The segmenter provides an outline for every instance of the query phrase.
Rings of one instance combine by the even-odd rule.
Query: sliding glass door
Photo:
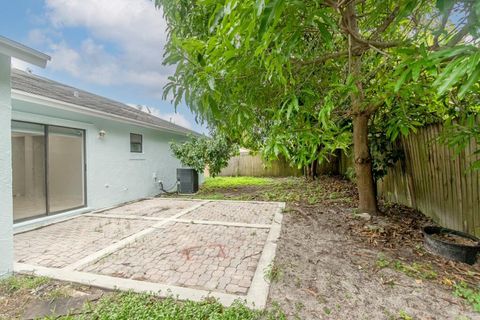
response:
[[[48,126],[48,188],[48,203],[50,212],[64,211],[73,208],[84,206],[84,165],[83,130],[59,127]]]
[[[84,131],[79,129],[12,121],[12,153],[14,220],[19,221],[31,218],[57,213],[84,206],[86,204],[85,197],[85,154]]]
[[[13,191],[14,220],[20,220],[27,219],[32,217],[46,215],[47,211],[46,204],[46,194],[45,139],[45,127],[42,125],[14,121],[12,124],[12,159],[13,179],[12,183]]]

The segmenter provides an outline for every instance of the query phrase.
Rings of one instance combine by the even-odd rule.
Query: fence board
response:
[[[303,170],[290,166],[285,160],[278,160],[267,163],[263,161],[260,155],[252,155],[247,152],[242,152],[240,155],[233,157],[229,160],[228,166],[220,172],[219,176],[245,176],[268,177],[276,177],[299,176],[303,176]],[[317,171],[319,174],[336,173],[338,172],[338,162],[336,157],[332,157],[331,161],[326,161],[318,166]]]
[[[303,174],[302,170],[289,166],[287,162],[282,160],[273,161],[272,163],[268,164],[263,161],[260,155],[251,155],[248,153],[241,153],[241,154],[230,159],[227,167],[220,172],[219,176],[245,176],[268,177],[300,176]]]
[[[402,144],[405,154],[405,163],[397,163],[379,183],[379,190],[382,196],[388,200],[416,208],[433,219],[441,225],[480,236],[480,171],[469,170],[470,165],[480,156],[473,154],[480,148],[473,140],[458,156],[448,147],[439,143],[437,139],[442,129],[440,125],[432,125],[402,139]]]

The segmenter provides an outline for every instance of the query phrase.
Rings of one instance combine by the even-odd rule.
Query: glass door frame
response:
[[[14,223],[17,223],[57,214],[83,208],[87,206],[87,172],[86,139],[86,129],[75,128],[66,126],[57,125],[53,125],[42,123],[27,121],[12,119],[11,122],[15,122],[39,125],[43,126],[44,130],[44,157],[45,165],[44,169],[45,179],[45,206],[46,210],[45,214],[42,214],[30,217],[18,219],[14,219]],[[83,157],[82,161],[83,165],[83,204],[79,206],[74,207],[62,210],[54,211],[50,211],[49,194],[49,138],[49,127],[65,128],[68,129],[78,130],[82,132],[82,151]],[[15,216],[15,211],[12,215]]]

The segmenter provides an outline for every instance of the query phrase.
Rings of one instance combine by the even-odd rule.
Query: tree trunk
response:
[[[312,180],[316,180],[316,179],[318,176],[318,159],[317,159],[313,161],[312,166]]]
[[[363,45],[355,41],[354,37],[350,37],[350,32],[346,31],[349,42],[350,53],[349,58],[349,65],[350,73],[355,80],[357,91],[351,93],[351,106],[353,117],[353,129],[354,159],[357,185],[359,196],[359,210],[363,212],[374,214],[378,213],[371,159],[368,141],[368,123],[370,115],[364,108],[364,94],[361,80],[362,70],[362,60],[361,55],[355,53],[357,48],[361,48]],[[355,3],[351,2],[343,13],[343,21],[347,28],[357,33],[359,32],[355,12]]]
[[[305,166],[305,176],[306,180],[311,181],[315,180],[314,164],[312,163]]]
[[[377,203],[375,193],[375,188],[372,170],[372,165],[368,142],[368,115],[364,114],[360,114],[355,116],[354,115],[353,123],[354,157],[355,167],[357,186],[359,194],[359,210],[363,212],[374,214],[378,213]]]

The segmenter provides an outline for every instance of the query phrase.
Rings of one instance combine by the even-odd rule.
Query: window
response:
[[[133,153],[142,153],[143,151],[143,138],[141,134],[130,133],[130,151]]]

